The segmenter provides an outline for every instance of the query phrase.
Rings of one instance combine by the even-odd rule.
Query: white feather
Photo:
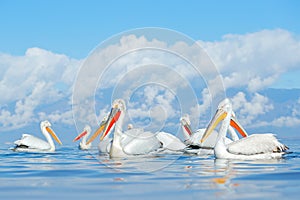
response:
[[[163,149],[167,149],[173,151],[179,151],[183,150],[186,146],[180,139],[173,135],[169,133],[164,132],[160,132],[156,134],[156,138],[162,143],[162,147]]]
[[[228,144],[227,148],[228,152],[235,154],[251,155],[255,154],[259,154],[263,153],[270,152],[270,153],[278,151],[278,149],[282,151],[285,149],[284,145],[279,142],[276,138],[275,135],[270,133],[271,134],[253,134],[249,136]]]
[[[22,134],[22,135],[21,139],[14,142],[17,146],[26,146],[30,149],[34,149],[45,150],[50,149],[50,144],[45,141],[39,138],[29,134]],[[25,148],[24,151],[26,151]]]

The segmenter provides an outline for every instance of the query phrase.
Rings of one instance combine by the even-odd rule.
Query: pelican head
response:
[[[115,100],[113,105],[114,105],[109,114],[107,115],[109,116],[105,116],[101,122],[99,127],[87,142],[87,145],[91,143],[106,127],[109,121],[110,121],[113,114],[113,113],[117,112],[114,110],[117,108],[114,108],[119,106],[117,105],[121,105],[118,107],[122,107],[126,109],[125,104],[125,102],[123,100],[119,99],[119,103],[117,103],[117,100]],[[104,132],[100,138],[101,142],[106,136],[108,136],[109,131],[108,133],[107,131],[106,135]]]
[[[209,124],[205,132],[202,137],[201,142],[202,143],[204,142],[216,127],[220,122],[226,119],[230,120],[229,121],[229,124],[236,129],[239,133],[241,135],[246,138],[248,134],[246,132],[237,120],[232,110],[232,105],[229,99],[227,98],[220,102],[219,104],[216,112]]]
[[[188,114],[184,114],[180,119],[181,125],[185,126],[183,125],[187,124],[190,125],[191,124],[190,119]]]
[[[113,102],[111,110],[108,116],[108,118],[105,125],[102,137],[99,139],[102,140],[109,135],[110,132],[111,134],[111,130],[112,128],[119,119],[120,115],[126,111],[126,105],[124,100],[122,99],[117,99]]]
[[[128,131],[129,130],[133,129],[133,124],[129,123],[127,127]]]
[[[87,125],[84,127],[84,131],[89,132],[91,132],[91,127],[88,125]]]
[[[40,125],[41,130],[45,130],[49,133],[50,133],[50,134],[56,141],[57,142],[61,145],[62,145],[62,143],[55,133],[51,128],[51,123],[47,120],[43,121],[40,123]],[[45,133],[43,131],[41,132]]]
[[[126,105],[124,100],[122,99],[118,99],[114,100],[114,101],[112,105],[112,107],[118,109],[122,111],[126,111]]]
[[[53,125],[47,120],[43,120],[45,121],[41,121],[40,124],[41,130],[43,128],[50,127]]]

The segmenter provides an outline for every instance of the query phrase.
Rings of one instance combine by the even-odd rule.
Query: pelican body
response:
[[[205,141],[218,124],[222,121],[216,145],[214,149],[214,153],[216,158],[229,159],[254,160],[259,159],[268,159],[281,158],[282,156],[288,148],[288,147],[278,141],[274,134],[253,134],[249,136],[225,145],[225,138],[227,130],[230,124],[230,119],[232,115],[232,107],[231,103],[228,99],[224,99],[219,105],[216,113],[210,122],[201,140],[201,142]],[[241,124],[236,125],[242,129]]]
[[[46,140],[46,141],[43,140],[39,138],[29,134],[23,134],[21,140],[17,140],[13,143],[16,145],[12,150],[14,151],[21,152],[54,152],[55,150],[55,146],[51,136],[61,145],[62,144],[60,140],[55,133],[51,128],[51,124],[49,121],[45,120],[40,123],[40,127],[43,135],[45,136]]]

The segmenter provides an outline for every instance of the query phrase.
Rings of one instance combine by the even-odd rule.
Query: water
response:
[[[198,156],[171,154],[161,154],[144,157],[130,158],[118,160],[112,160],[106,155],[99,155],[95,149],[90,151],[81,151],[75,146],[58,147],[55,153],[40,154],[36,153],[17,153],[7,149],[12,145],[6,145],[0,149],[1,158],[0,175],[0,199],[52,199],[56,198],[81,199],[95,198],[124,199],[213,199],[220,198],[229,199],[297,199],[300,192],[300,149],[299,145],[300,139],[285,139],[281,141],[289,146],[292,153],[285,155],[284,159],[274,160],[248,161],[232,161],[216,159],[212,156],[202,157]]]

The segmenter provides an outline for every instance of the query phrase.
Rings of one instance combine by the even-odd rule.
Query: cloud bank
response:
[[[263,30],[258,32],[241,35],[227,34],[219,41],[210,42],[202,41],[197,41],[208,54],[217,67],[223,80],[226,89],[242,89],[229,97],[233,100],[233,105],[237,116],[242,123],[249,126],[268,113],[276,110],[272,100],[260,93],[263,90],[275,83],[282,74],[300,69],[300,42],[299,37],[290,32],[280,29],[275,30]],[[1,131],[16,129],[46,119],[69,125],[73,125],[72,104],[73,85],[77,77],[78,72],[84,61],[73,59],[65,55],[55,53],[35,47],[29,48],[23,56],[17,56],[0,53],[0,106],[0,127]],[[169,54],[160,57],[157,51],[148,53],[144,51],[131,54],[118,60],[107,72],[111,75],[105,76],[102,83],[106,84],[97,86],[98,92],[126,79],[134,81],[139,75],[134,73],[136,66],[146,66],[156,61],[173,67],[174,73],[178,74],[176,80],[174,74],[167,73],[163,76],[170,86],[164,90],[156,86],[146,86],[138,91],[144,93],[136,96],[142,102],[129,104],[129,113],[137,119],[145,119],[150,116],[158,121],[165,119],[166,115],[161,115],[162,110],[170,116],[179,118],[178,105],[176,108],[176,94],[180,89],[188,88],[190,84],[197,85],[195,93],[199,100],[198,105],[191,104],[188,111],[195,126],[204,126],[209,118],[211,94],[203,81],[199,84],[195,78],[195,72],[190,67],[188,63]],[[125,51],[134,45],[137,47],[141,44],[146,44],[181,52],[193,59],[193,62],[203,62],[195,52],[193,45],[180,41],[171,45],[165,42],[141,36],[130,35],[122,37],[117,44],[107,46],[100,55],[102,61],[110,59],[110,55]],[[300,126],[299,100],[291,110],[291,114],[269,119],[256,123],[257,126]],[[109,110],[111,102],[107,101],[98,108],[96,113],[99,118],[103,117]],[[220,78],[211,76],[207,84],[213,87],[214,81]],[[99,59],[90,59],[91,65],[99,65]],[[210,69],[205,67],[202,74],[210,74]],[[86,75],[93,78],[93,70]],[[128,94],[134,95],[136,91],[130,90]],[[86,83],[87,88],[89,81],[82,80],[82,84]],[[124,74],[130,74],[126,78],[119,73]],[[169,126],[175,125],[170,122]],[[182,84],[182,80],[187,81]],[[184,100],[188,102],[188,98]]]
[[[299,36],[296,36],[285,30],[277,29],[275,30],[265,30],[258,32],[241,35],[228,34],[223,37],[221,41],[211,42],[206,42],[200,41],[200,43],[207,51],[220,70],[221,73],[224,77],[224,81],[226,88],[236,87],[234,88],[246,87],[251,92],[256,92],[273,84],[280,75],[288,71],[299,69],[300,65],[300,43]]]
[[[46,50],[38,48],[29,48],[26,52],[24,56],[15,56],[4,54],[0,54],[0,64],[1,72],[0,91],[1,95],[0,102],[1,107],[0,114],[0,125],[2,130],[19,128],[27,125],[33,122],[37,122],[44,119],[49,119],[49,115],[53,116],[55,113],[61,117],[52,117],[52,121],[61,121],[67,111],[63,108],[58,108],[54,110],[48,110],[44,107],[50,106],[64,99],[66,99],[70,104],[69,100],[72,93],[72,85],[81,61],[69,58],[65,55],[56,54]],[[71,117],[70,118],[62,121],[65,123],[72,124]]]

